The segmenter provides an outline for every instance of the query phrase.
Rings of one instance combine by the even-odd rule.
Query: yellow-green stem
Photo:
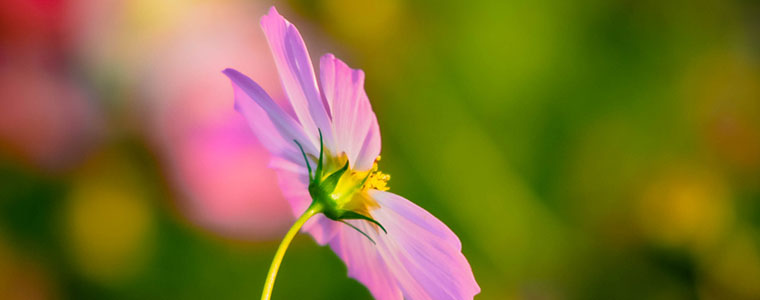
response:
[[[307,220],[323,210],[322,205],[316,202],[314,202],[296,221],[286,234],[279,246],[276,252],[267,275],[264,288],[261,299],[264,300],[270,300],[275,280],[280,266],[285,253],[292,240]]]

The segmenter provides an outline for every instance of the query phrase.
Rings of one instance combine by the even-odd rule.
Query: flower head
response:
[[[236,109],[244,115],[256,135],[272,154],[270,165],[277,172],[279,185],[297,216],[317,204],[321,213],[308,220],[302,228],[311,234],[320,245],[328,244],[347,265],[349,275],[363,283],[377,299],[470,299],[480,291],[466,258],[461,254],[461,242],[447,226],[423,209],[402,197],[388,192],[387,182],[390,177],[377,169],[381,144],[377,120],[363,87],[365,74],[360,70],[352,69],[329,53],[320,58],[319,82],[315,75],[308,52],[298,30],[272,7],[261,23],[274,57],[293,115],[279,107],[258,84],[232,68],[224,71],[233,83]]]

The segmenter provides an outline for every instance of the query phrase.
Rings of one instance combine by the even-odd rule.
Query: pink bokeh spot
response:
[[[224,123],[197,129],[183,137],[177,142],[174,159],[179,180],[186,190],[192,190],[190,209],[193,216],[203,225],[236,237],[266,237],[277,233],[289,222],[289,218],[283,218],[283,214],[288,210],[286,203],[280,197],[273,171],[266,168],[268,153],[258,144],[243,120],[238,116],[231,116]]]
[[[255,33],[256,22],[245,14],[246,7],[209,2],[200,4],[180,5],[172,12],[172,17],[155,38],[145,38],[155,43],[140,45],[139,49],[147,54],[148,60],[136,62],[134,66],[125,66],[124,70],[135,70],[134,78],[146,92],[135,114],[148,137],[157,149],[161,161],[166,167],[170,183],[176,192],[178,208],[193,223],[208,231],[225,237],[243,240],[265,240],[274,239],[285,231],[292,216],[276,183],[274,171],[267,168],[269,154],[247,128],[246,120],[232,110],[232,93],[229,89],[229,83],[222,77],[209,75],[216,74],[229,62],[259,56],[263,59],[253,59],[248,68],[256,70],[262,77],[277,78],[273,64],[264,58],[268,55],[263,35]],[[276,87],[276,78],[265,83]],[[251,35],[240,35],[235,33],[249,30]]]
[[[76,82],[59,73],[54,69],[44,66],[44,54],[32,51],[24,54],[17,54],[13,60],[0,65],[0,90],[3,91],[0,113],[0,145],[5,153],[42,170],[56,172],[69,169],[84,158],[95,142],[98,134],[98,123],[97,112],[92,100]]]

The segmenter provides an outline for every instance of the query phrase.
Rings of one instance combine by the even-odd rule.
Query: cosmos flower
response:
[[[236,70],[227,69],[223,72],[232,80],[236,109],[244,115],[255,134],[271,154],[270,167],[276,171],[280,188],[292,207],[293,213],[300,216],[286,236],[277,252],[268,276],[262,299],[268,299],[285,249],[300,228],[311,234],[320,245],[328,244],[347,266],[349,276],[363,283],[376,299],[470,299],[480,291],[468,262],[461,252],[461,244],[458,238],[447,226],[423,209],[406,199],[388,191],[387,181],[389,176],[379,171],[377,163],[381,145],[378,123],[363,87],[365,74],[360,70],[352,69],[331,54],[324,55],[320,60],[320,73],[318,82],[310,58],[299,31],[272,7],[261,23],[270,47],[293,114],[278,106],[258,84]]]

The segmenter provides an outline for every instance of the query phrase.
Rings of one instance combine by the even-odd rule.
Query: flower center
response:
[[[348,168],[340,177],[333,191],[329,192],[329,198],[334,206],[341,210],[350,210],[368,216],[372,209],[380,206],[370,197],[366,193],[368,190],[373,189],[385,191],[389,189],[387,182],[391,176],[378,170],[378,163],[380,156],[375,161],[372,168],[366,171],[356,171]],[[347,158],[345,154],[340,156],[328,158],[325,162],[326,175],[323,176],[322,180],[326,180],[329,175],[337,171],[346,164]]]
[[[349,162],[347,156],[344,152],[339,156],[333,156],[324,149],[321,131],[320,132],[320,152],[317,161],[316,170],[312,173],[310,160],[298,141],[294,140],[300,149],[308,169],[309,181],[308,190],[313,202],[312,206],[316,204],[324,215],[332,220],[339,221],[350,219],[361,219],[371,222],[384,231],[382,225],[371,217],[370,210],[380,206],[368,195],[367,190],[372,189],[388,190],[387,181],[391,177],[378,171],[377,166],[378,157],[370,170],[366,171],[359,171],[349,170]],[[369,237],[359,229],[354,227],[358,231]]]

